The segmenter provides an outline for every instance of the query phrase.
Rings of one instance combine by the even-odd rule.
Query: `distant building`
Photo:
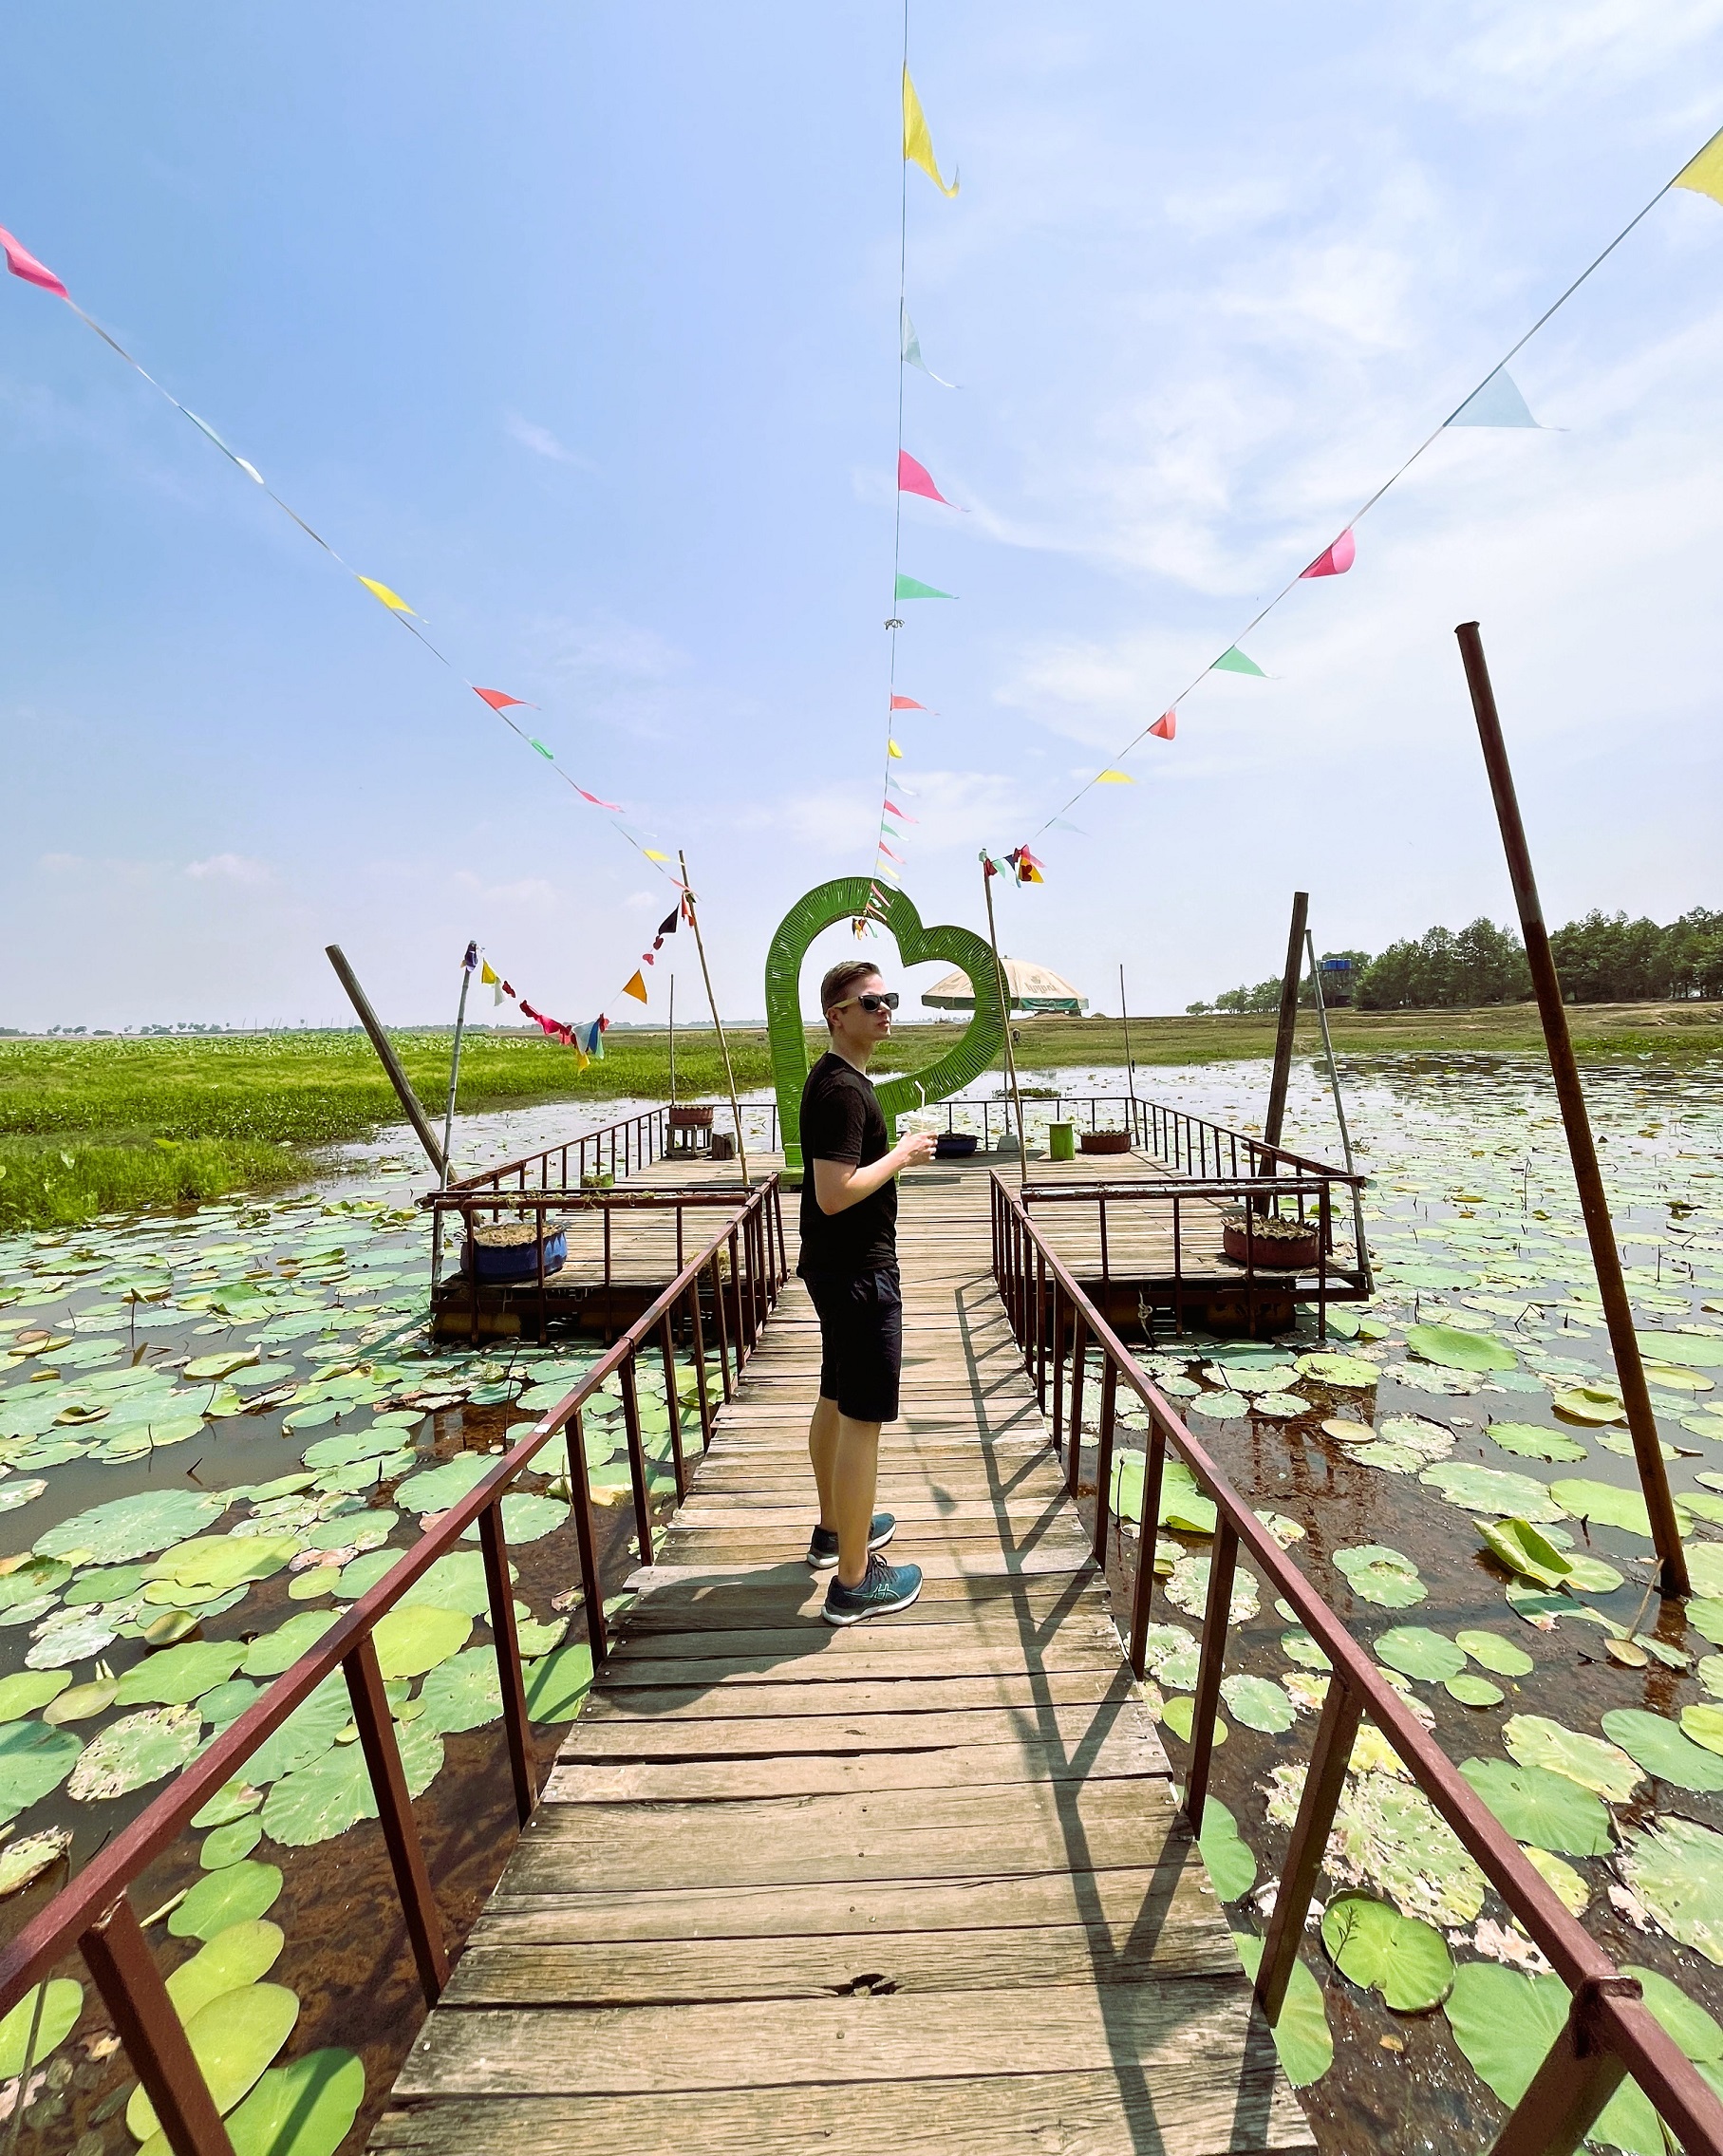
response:
[[[1012,1009],[1032,1013],[1082,1014],[1088,1008],[1088,1000],[1050,968],[1006,957],[1002,960]],[[975,1007],[972,986],[967,976],[958,968],[941,979],[920,998],[924,1006],[941,1010],[968,1011]]]
[[[1331,1008],[1352,1006],[1356,974],[1352,960],[1344,957],[1322,959],[1320,963],[1320,985],[1324,1004]]]

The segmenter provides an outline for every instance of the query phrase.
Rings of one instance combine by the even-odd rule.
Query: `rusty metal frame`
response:
[[[739,1209],[569,1393],[290,1668],[0,1950],[0,2015],[8,2011],[73,1950],[83,1955],[135,2071],[149,2094],[175,2156],[233,2156],[231,2140],[213,2106],[127,1894],[134,1880],[179,1839],[193,1817],[321,1682],[339,1672],[345,1677],[423,1995],[433,2004],[447,1983],[450,1962],[372,1639],[376,1625],[475,1523],[479,1528],[515,1809],[523,1825],[537,1802],[536,1774],[500,1509],[505,1495],[549,1444],[566,1430],[571,1509],[595,1672],[605,1661],[609,1641],[581,1426],[582,1410],[614,1375],[623,1392],[631,1473],[639,1508],[647,1488],[635,1378],[640,1355],[662,1352],[670,1384],[672,1430],[679,1433],[670,1329],[684,1315],[694,1346],[704,1437],[711,1432],[700,1320],[702,1294],[723,1319],[725,1261],[736,1303],[763,1315],[775,1305],[785,1279],[780,1199],[776,1176],[756,1185]],[[642,1555],[650,1562],[650,1512],[639,1510]],[[734,1342],[737,1373],[752,1346],[753,1333]]]
[[[1329,1659],[1328,1689],[1254,1987],[1255,1998],[1271,2023],[1283,2006],[1360,1718],[1368,1717],[1572,1995],[1569,2021],[1494,2144],[1494,2156],[1571,2156],[1625,2073],[1633,2076],[1688,2156],[1723,2156],[1723,2105],[1643,2003],[1639,1981],[1623,1974],[1570,1913],[1387,1681],[1371,1658],[1224,1475],[1057,1255],[1012,1188],[996,1172],[990,1176],[1000,1293],[1030,1372],[1049,1328],[1044,1297],[1024,1313],[1024,1287],[1033,1271],[1097,1348],[1114,1386],[1128,1388],[1151,1417],[1128,1651],[1133,1671],[1140,1679],[1153,1585],[1162,1463],[1170,1447],[1218,1509],[1183,1808],[1193,1833],[1200,1831],[1228,1630],[1231,1584],[1236,1559],[1244,1554]],[[1111,1500],[1110,1478],[1098,1480],[1096,1549],[1105,1548]]]

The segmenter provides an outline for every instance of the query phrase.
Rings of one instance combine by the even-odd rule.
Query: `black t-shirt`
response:
[[[897,1190],[894,1178],[854,1205],[836,1214],[823,1213],[816,1199],[814,1162],[819,1159],[864,1167],[881,1159],[890,1150],[886,1121],[871,1081],[842,1058],[829,1051],[814,1065],[804,1085],[800,1109],[800,1139],[805,1167],[800,1213],[801,1253],[797,1270],[803,1275],[852,1277],[896,1263]]]

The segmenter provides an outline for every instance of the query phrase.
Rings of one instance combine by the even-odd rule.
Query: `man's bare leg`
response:
[[[835,1531],[834,1478],[840,1419],[836,1400],[821,1396],[810,1422],[808,1442],[810,1457],[818,1491],[820,1528]]]
[[[857,1586],[866,1576],[877,1478],[877,1449],[881,1425],[877,1422],[863,1422],[838,1415],[833,1491],[834,1521],[839,1540],[838,1581],[846,1587]]]

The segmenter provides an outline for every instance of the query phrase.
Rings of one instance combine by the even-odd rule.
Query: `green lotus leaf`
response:
[[[414,1725],[445,1735],[487,1726],[501,1717],[502,1700],[495,1651],[487,1646],[465,1649],[430,1671],[418,1697],[420,1715]]]
[[[1194,1715],[1194,1698],[1188,1694],[1163,1700],[1160,1717],[1162,1727],[1172,1732],[1182,1742],[1189,1743]],[[1217,1746],[1227,1741],[1227,1725],[1217,1713],[1214,1723],[1213,1743]]]
[[[1513,1454],[1549,1462],[1571,1462],[1587,1458],[1586,1448],[1563,1432],[1541,1425],[1491,1421],[1488,1427],[1488,1434],[1498,1446]]]
[[[1550,1493],[1567,1513],[1578,1519],[1609,1526],[1650,1539],[1651,1529],[1643,1497],[1639,1491],[1601,1482],[1579,1478],[1565,1478],[1550,1485]]]
[[[278,1729],[262,1742],[242,1769],[248,1781],[258,1787],[304,1766],[329,1748],[351,1715],[350,1696],[344,1677],[338,1672],[323,1680]]]
[[[1438,1325],[1416,1324],[1407,1329],[1407,1349],[1419,1359],[1444,1368],[1471,1373],[1517,1369],[1519,1359],[1513,1348],[1491,1334]]]
[[[1463,1649],[1440,1633],[1424,1626],[1398,1626],[1379,1636],[1373,1650],[1378,1661],[1407,1677],[1427,1681],[1454,1678],[1464,1670],[1466,1658]]]
[[[290,2034],[299,2015],[299,1997],[285,1985],[256,1982],[219,1994],[192,2015],[186,2025],[186,2036],[219,2113],[232,2109],[258,2079]],[[147,2142],[159,2129],[154,2108],[140,2085],[127,2105],[124,2123],[137,2139]]]
[[[194,1359],[185,1364],[181,1374],[184,1378],[195,1380],[221,1380],[257,1361],[256,1350],[249,1350],[230,1351]]]
[[[1228,1711],[1241,1725],[1264,1734],[1278,1734],[1292,1727],[1297,1715],[1286,1693],[1280,1684],[1258,1676],[1235,1675],[1223,1678],[1221,1691]]]
[[[1423,2013],[1441,2003],[1452,1988],[1455,1968],[1441,1933],[1421,1920],[1404,1916],[1388,1904],[1368,1896],[1350,1894],[1333,1898],[1325,1908],[1320,1926],[1324,1948],[1344,1976],[1363,1989],[1379,1991],[1390,2009],[1402,2013]]]
[[[1470,1629],[1457,1632],[1455,1641],[1470,1659],[1496,1675],[1517,1678],[1530,1674],[1535,1665],[1531,1658],[1513,1642],[1491,1631],[1481,1629]]]
[[[377,1808],[363,1748],[357,1743],[331,1747],[305,1766],[276,1780],[266,1796],[261,1816],[263,1829],[276,1842],[288,1847],[307,1847],[342,1835],[362,1819],[377,1817]]]
[[[1167,1598],[1174,1606],[1190,1615],[1201,1616],[1206,1606],[1208,1586],[1210,1559],[1207,1555],[1182,1558],[1174,1564],[1167,1584]],[[1236,1624],[1248,1622],[1259,1609],[1258,1585],[1255,1576],[1242,1566],[1235,1572],[1230,1599],[1229,1622]]]
[[[1506,1697],[1501,1688],[1489,1679],[1469,1672],[1463,1672],[1443,1680],[1444,1690],[1459,1703],[1469,1707],[1481,1709],[1500,1705]]]
[[[83,1606],[128,1600],[140,1593],[149,1575],[145,1565],[96,1567],[80,1571],[64,1593],[63,1600],[66,1607]]]
[[[244,1817],[257,1809],[262,1800],[262,1792],[251,1784],[238,1780],[226,1783],[192,1818],[191,1825],[199,1829],[217,1828]]]
[[[277,1899],[282,1888],[282,1874],[276,1865],[247,1859],[207,1873],[197,1880],[167,1919],[167,1930],[174,1936],[210,1940],[233,1924],[262,1917]]]
[[[1680,1332],[1653,1331],[1639,1333],[1638,1338],[1642,1356],[1666,1364],[1705,1369],[1723,1368],[1723,1338]]]
[[[1723,1754],[1723,1709],[1714,1701],[1686,1705],[1681,1711],[1680,1720],[1682,1731],[1695,1743],[1714,1753]]]
[[[1473,1758],[1461,1763],[1460,1772],[1514,1839],[1547,1850],[1585,1856],[1607,1854],[1614,1847],[1607,1811],[1596,1797],[1564,1776],[1543,1768]]]
[[[565,1617],[553,1621],[541,1622],[528,1618],[516,1618],[516,1640],[519,1652],[525,1658],[537,1659],[546,1655],[563,1641],[569,1628],[569,1620]]]
[[[1537,1523],[1560,1520],[1564,1509],[1545,1486],[1526,1475],[1465,1462],[1449,1461],[1431,1466],[1420,1474],[1420,1481],[1439,1490],[1447,1501],[1466,1509]]]
[[[420,1677],[464,1647],[472,1631],[472,1621],[465,1612],[418,1604],[396,1607],[379,1620],[372,1636],[384,1678]]]
[[[1612,1743],[1572,1730],[1547,1717],[1523,1715],[1509,1717],[1503,1727],[1503,1740],[1511,1756],[1522,1765],[1543,1767],[1614,1803],[1625,1803],[1643,1778],[1630,1755]],[[1540,1837],[1542,1847],[1553,1846]]]
[[[1586,1909],[1590,1896],[1586,1883],[1580,1873],[1563,1858],[1534,1845],[1528,1845],[1523,1849],[1526,1859],[1557,1895],[1571,1915],[1580,1915]]]
[[[1193,1643],[1189,1648],[1168,1655],[1161,1662],[1155,1674],[1158,1680],[1164,1688],[1181,1691],[1194,1691],[1198,1678],[1200,1663],[1199,1651]]]
[[[226,1498],[170,1489],[141,1492],[98,1506],[59,1524],[39,1537],[34,1547],[38,1555],[58,1556],[77,1552],[84,1561],[113,1565],[154,1554],[194,1533],[223,1510]]]
[[[118,1681],[115,1703],[123,1707],[143,1704],[187,1705],[229,1679],[245,1657],[246,1649],[241,1641],[198,1642],[171,1647],[152,1655],[124,1672]]]
[[[1455,2039],[1472,2069],[1505,2106],[1517,2106],[1569,2016],[1569,1993],[1559,1976],[1529,1978],[1492,1961],[1465,1962],[1458,1967],[1445,2011]]]
[[[1621,1973],[1638,1979],[1643,1988],[1645,2005],[1690,2060],[1700,2065],[1723,2063],[1723,2026],[1667,1978],[1648,1968],[1628,1965]]]
[[[303,1539],[309,1547],[328,1550],[347,1548],[376,1550],[385,1542],[397,1523],[399,1515],[391,1509],[383,1509],[337,1513],[309,1528]]]
[[[396,1497],[400,1505],[418,1513],[440,1512],[457,1503],[498,1465],[496,1457],[480,1453],[464,1453],[407,1479],[397,1487]]]
[[[54,1700],[71,1682],[70,1673],[63,1668],[50,1671],[20,1671],[0,1678],[0,1724],[19,1720]]]
[[[1382,1373],[1375,1363],[1359,1357],[1318,1352],[1297,1358],[1296,1368],[1300,1374],[1332,1388],[1358,1389],[1375,1386]]]
[[[75,1979],[53,1978],[45,1986],[32,1987],[0,2020],[0,2080],[13,2080],[24,2073],[27,2057],[33,2068],[44,2062],[70,2033],[81,2015],[84,1997],[83,1984]],[[36,2018],[38,1996],[41,1999],[40,2019]]]
[[[459,1610],[474,1618],[489,1615],[489,1588],[480,1552],[459,1549],[438,1560],[406,1591],[396,1607],[431,1606]],[[511,1564],[511,1580],[518,1578],[518,1568]],[[344,1571],[342,1593],[346,1594]]]
[[[1302,1668],[1326,1673],[1332,1666],[1330,1659],[1308,1632],[1299,1627],[1282,1635],[1281,1645],[1287,1657]]]
[[[71,1846],[72,1834],[62,1827],[42,1829],[7,1844],[0,1851],[0,1899],[21,1890],[64,1858]]]
[[[1696,1596],[1702,1598],[1723,1597],[1723,1543],[1699,1542],[1690,1544],[1686,1550],[1689,1573]],[[1695,1614],[1697,1604],[1691,1601],[1687,1606],[1688,1621],[1703,1631],[1704,1627]]]
[[[59,1694],[44,1710],[43,1720],[56,1726],[89,1719],[105,1712],[114,1703],[119,1688],[117,1679],[105,1678],[74,1685]],[[69,1672],[62,1670],[52,1673],[59,1676],[69,1676]]]
[[[217,1870],[251,1855],[262,1837],[262,1826],[255,1817],[245,1817],[215,1828],[207,1835],[199,1849],[198,1861],[200,1868],[206,1871]]]
[[[308,1610],[293,1616],[274,1631],[257,1636],[245,1650],[242,1666],[247,1677],[267,1678],[282,1674],[309,1650],[339,1618],[341,1612],[330,1610]]]
[[[1426,1599],[1427,1590],[1411,1560],[1383,1546],[1364,1546],[1359,1548],[1334,1552],[1333,1563],[1343,1572],[1354,1594],[1377,1605],[1391,1608],[1412,1607]]]
[[[1338,1548],[1333,1552],[1332,1563],[1348,1577],[1364,1568],[1382,1567],[1397,1568],[1415,1575],[1417,1567],[1410,1557],[1387,1546],[1367,1545]]]
[[[0,1609],[9,1609],[46,1598],[54,1599],[72,1576],[71,1566],[52,1558],[31,1557],[0,1578]]]
[[[568,1722],[577,1717],[591,1682],[592,1666],[590,1647],[582,1641],[556,1648],[552,1654],[524,1666],[527,1706],[531,1719],[543,1723]]]
[[[1649,1774],[1681,1789],[1700,1792],[1723,1790],[1723,1759],[1689,1738],[1672,1719],[1637,1709],[1617,1709],[1601,1715],[1603,1733]]]
[[[199,1536],[170,1548],[148,1567],[149,1578],[196,1602],[213,1599],[249,1583],[268,1578],[285,1567],[301,1547],[294,1536],[249,1535]]]
[[[365,2093],[365,2072],[360,2057],[345,2050],[326,2049],[311,2052],[281,2068],[271,2068],[225,2122],[236,2156],[334,2156],[350,2131]],[[168,2156],[164,2138],[161,2151],[148,2146],[138,2156]]]
[[[1305,1962],[1297,1959],[1280,2018],[1271,2031],[1281,2064],[1293,2089],[1305,2088],[1320,2080],[1333,2063],[1334,2046],[1326,2018],[1322,1988]],[[1260,1966],[1264,1942],[1253,1936],[1234,1933],[1233,1941],[1246,1975],[1254,1981]]]
[[[169,1705],[124,1716],[103,1728],[84,1749],[68,1778],[67,1793],[76,1802],[98,1802],[122,1796],[160,1779],[183,1766],[197,1748],[201,1730],[201,1716],[190,1705]]]
[[[181,2021],[186,2022],[220,1994],[258,1981],[272,1968],[282,1951],[285,1937],[279,1926],[261,1919],[238,1922],[215,1935],[166,1978],[166,1988]]]
[[[1239,1835],[1235,1817],[1226,1806],[1209,1795],[1205,1804],[1199,1846],[1218,1900],[1224,1903],[1237,1901],[1251,1890],[1258,1873],[1254,1856]]]
[[[1341,1886],[1368,1886],[1405,1913],[1448,1927],[1470,1923],[1483,1909],[1487,1883],[1482,1873],[1421,1791],[1392,1771],[1374,1771],[1378,1757],[1383,1767],[1398,1763],[1377,1733],[1366,1728],[1354,1750],[1352,1772],[1343,1786],[1326,1855],[1327,1870]],[[1291,1827],[1303,1790],[1306,1769],[1301,1763],[1270,1771],[1267,1816],[1270,1825]]]
[[[398,1549],[386,1548],[375,1550],[355,1558],[341,1568],[334,1588],[337,1598],[346,1601],[356,1601],[366,1593],[399,1563],[403,1553]]]
[[[1478,1531],[1487,1547],[1514,1574],[1549,1590],[1568,1585],[1573,1561],[1543,1536],[1524,1518],[1514,1516],[1481,1523]]]
[[[1632,1835],[1618,1863],[1624,1881],[1661,1928],[1717,1965],[1723,1965],[1723,1836],[1695,1823],[1671,1815],[1645,1831]]]
[[[569,1523],[572,1515],[569,1504],[548,1497],[526,1492],[515,1492],[503,1497],[501,1508],[505,1541],[512,1546],[532,1544]],[[462,1541],[478,1541],[479,1534],[478,1523],[475,1523],[464,1531]]]

